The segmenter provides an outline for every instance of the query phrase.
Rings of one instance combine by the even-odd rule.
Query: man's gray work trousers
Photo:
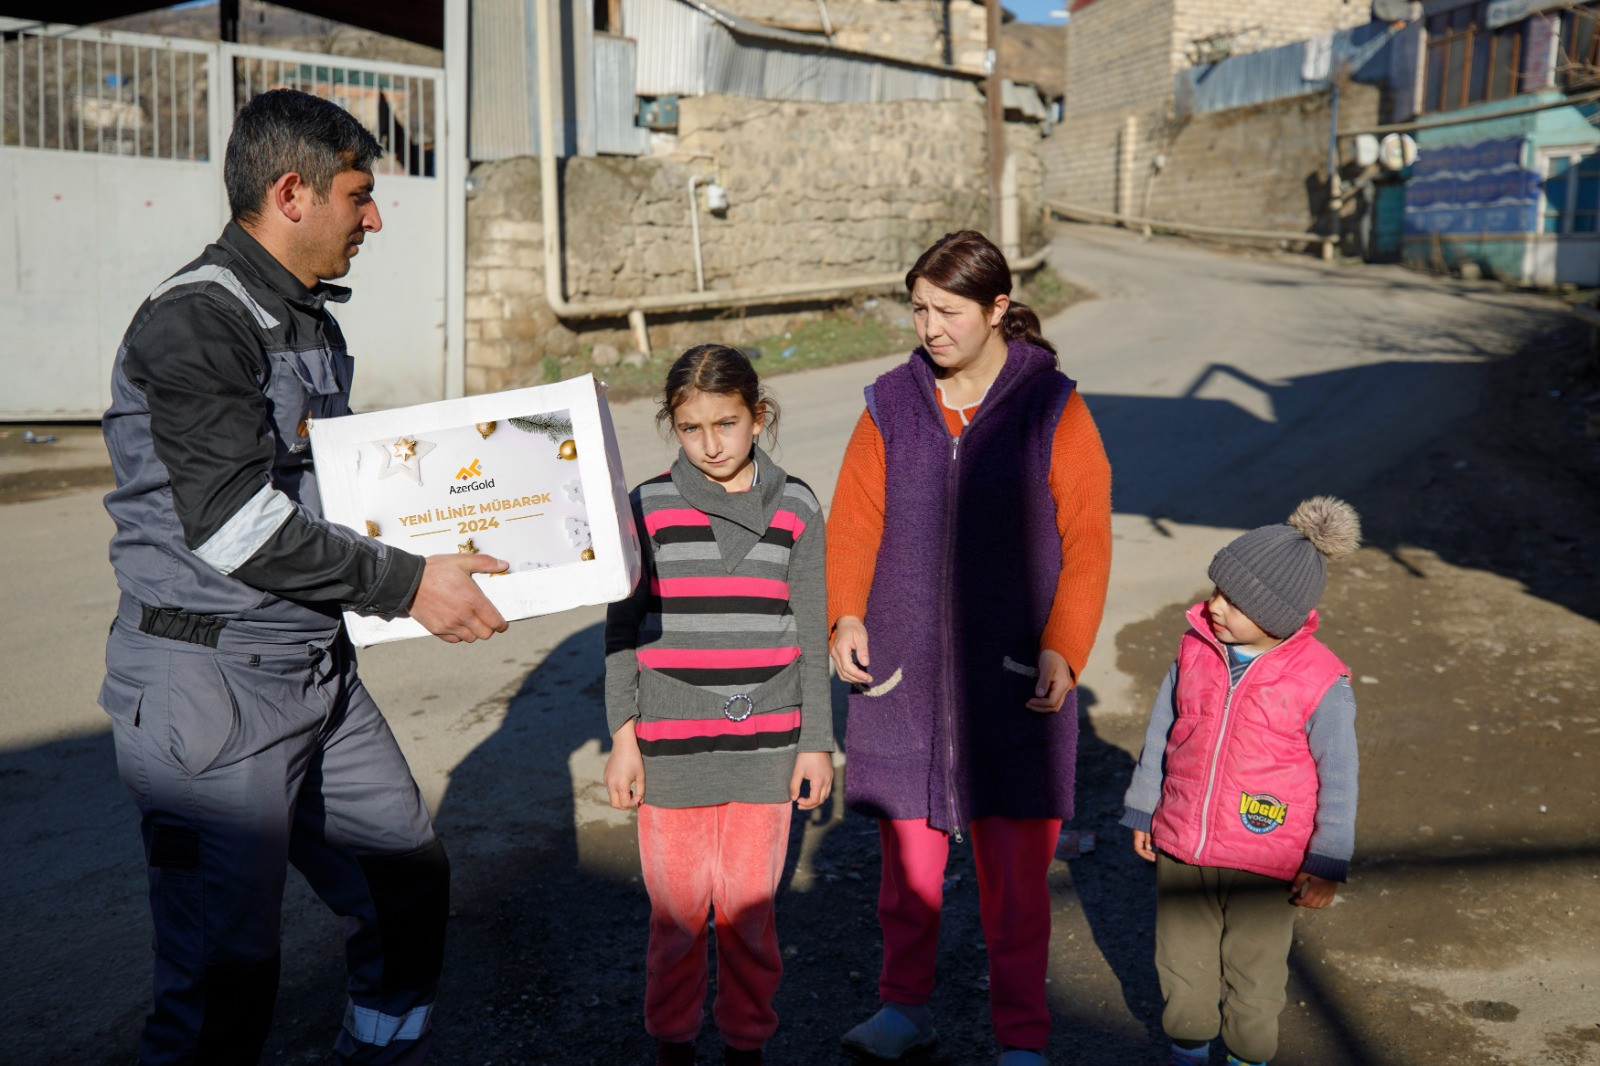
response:
[[[288,864],[292,863],[333,911],[347,919],[348,1002],[334,1054],[341,1063],[417,1063],[425,1056],[448,911],[448,863],[411,773],[384,719],[357,675],[353,650],[343,632],[321,642],[283,644],[230,623],[214,648],[145,634],[125,609],[111,630],[101,704],[111,715],[120,776],[141,810],[154,930],[154,1000],[142,1034],[140,1063],[255,1063],[270,1027],[279,974],[280,911]]]

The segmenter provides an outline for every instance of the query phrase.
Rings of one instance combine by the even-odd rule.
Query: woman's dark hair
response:
[[[1012,274],[1003,254],[988,238],[973,229],[945,234],[920,256],[905,278],[907,292],[912,291],[918,277],[938,288],[976,302],[986,308],[991,307],[998,296],[1011,294]],[[1011,301],[999,326],[1006,340],[1021,339],[1055,354],[1055,347],[1042,336],[1040,321],[1034,310],[1019,302]]]
[[[737,395],[753,415],[762,421],[762,430],[770,443],[775,443],[779,407],[760,385],[759,378],[749,358],[736,347],[713,343],[694,346],[685,351],[669,369],[656,416],[657,425],[665,433],[670,433],[676,410],[695,392],[719,395]]]

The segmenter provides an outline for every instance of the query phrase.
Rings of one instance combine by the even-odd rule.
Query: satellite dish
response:
[[[1391,171],[1399,171],[1415,163],[1418,153],[1418,147],[1415,140],[1409,134],[1399,133],[1390,133],[1385,136],[1379,146],[1378,159],[1382,166]]]
[[[1372,134],[1360,134],[1355,139],[1354,147],[1355,151],[1356,163],[1359,167],[1365,168],[1378,162],[1380,157],[1380,144],[1378,138]]]

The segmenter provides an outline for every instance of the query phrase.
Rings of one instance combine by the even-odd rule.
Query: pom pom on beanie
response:
[[[1348,503],[1326,495],[1303,500],[1284,524],[1263,526],[1241,535],[1215,555],[1207,575],[1229,600],[1265,631],[1275,637],[1288,637],[1302,626],[1326,588],[1328,560],[1346,556],[1360,545],[1360,518]]]

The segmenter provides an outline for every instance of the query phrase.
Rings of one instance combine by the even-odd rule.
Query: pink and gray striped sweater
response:
[[[748,492],[728,493],[708,479],[680,453],[670,472],[639,485],[630,496],[644,546],[643,576],[632,596],[609,606],[606,627],[606,704],[610,732],[637,716],[636,734],[645,763],[645,802],[664,807],[704,806],[728,802],[785,802],[797,752],[834,750],[827,658],[823,517],[817,498],[803,481],[790,477],[758,447],[756,482]]]

